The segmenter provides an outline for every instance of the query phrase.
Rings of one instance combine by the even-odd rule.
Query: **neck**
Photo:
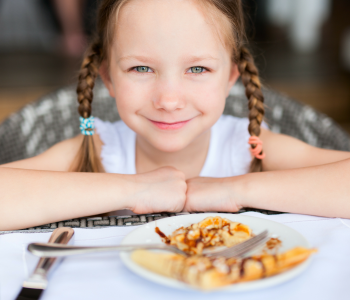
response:
[[[206,159],[210,142],[210,129],[198,136],[191,144],[181,150],[176,152],[164,152],[155,148],[144,139],[138,135],[136,139],[136,173],[143,173],[152,171],[161,167],[171,166],[183,172],[187,179],[199,176]]]

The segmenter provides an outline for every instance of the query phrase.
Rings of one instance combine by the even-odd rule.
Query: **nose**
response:
[[[159,89],[159,92],[154,101],[154,107],[157,109],[163,110],[167,112],[172,112],[185,107],[185,102],[180,86],[168,83],[163,83]]]

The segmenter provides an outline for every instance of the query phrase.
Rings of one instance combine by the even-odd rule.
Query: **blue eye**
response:
[[[203,67],[197,66],[190,68],[190,73],[200,74],[201,73],[205,72],[207,69]],[[137,66],[132,69],[140,73],[146,73],[151,71],[151,69],[149,67],[145,66]]]
[[[197,67],[191,67],[191,69],[190,67],[191,73],[203,73],[205,69],[204,67],[195,66]]]
[[[134,68],[138,71],[136,72],[144,73],[149,72],[149,69],[151,68],[144,66],[139,66]]]

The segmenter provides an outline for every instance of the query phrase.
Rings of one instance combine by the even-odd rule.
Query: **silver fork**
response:
[[[57,257],[93,253],[113,251],[132,251],[138,249],[151,249],[164,250],[183,255],[188,256],[187,253],[175,247],[164,244],[142,244],[126,245],[104,246],[81,246],[61,245],[49,243],[32,243],[28,245],[28,251],[37,256],[44,257]],[[207,253],[206,256],[213,257],[238,257],[252,250],[266,242],[268,238],[268,233],[266,229],[265,231],[254,237],[248,240],[229,248],[220,251]]]
[[[234,257],[240,257],[262,245],[269,239],[268,233],[267,229],[261,233],[243,242],[223,250],[216,252],[212,251],[214,252],[205,253],[205,256],[210,257],[216,257],[218,256],[227,258]]]

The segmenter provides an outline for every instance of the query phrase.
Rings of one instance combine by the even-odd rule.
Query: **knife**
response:
[[[47,274],[57,259],[56,257],[48,257],[46,258],[41,258],[38,263],[33,273],[27,280],[23,282],[22,289],[19,294],[15,300],[38,300],[43,292],[47,286]],[[66,244],[69,242],[75,231],[71,228],[65,227],[61,227],[54,230],[49,240],[49,243]]]

